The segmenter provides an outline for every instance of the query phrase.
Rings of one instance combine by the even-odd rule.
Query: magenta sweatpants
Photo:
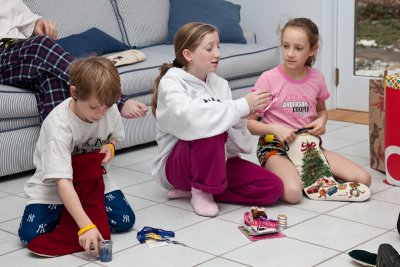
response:
[[[248,205],[267,205],[275,202],[283,195],[283,184],[280,178],[271,172],[256,164],[237,157],[226,160],[225,153],[225,143],[229,134],[225,133],[213,137],[189,141],[179,140],[173,149],[167,160],[166,167],[166,175],[169,182],[174,188],[186,191],[190,191],[192,187],[214,195],[214,199],[219,202],[240,203]]]

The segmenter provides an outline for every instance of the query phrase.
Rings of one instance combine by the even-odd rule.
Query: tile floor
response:
[[[165,196],[166,191],[153,181],[150,175],[151,161],[157,151],[155,144],[120,151],[114,160],[110,173],[119,183],[136,213],[137,219],[134,229],[128,233],[112,235],[114,246],[113,259],[110,263],[104,264],[94,258],[83,253],[48,259],[44,259],[31,255],[27,249],[22,246],[17,236],[17,230],[25,204],[23,185],[32,172],[6,177],[1,177],[0,184],[0,266],[86,266],[90,267],[101,266],[199,266],[204,267],[219,266],[322,266],[359,266],[351,260],[347,253],[353,249],[361,249],[376,252],[380,243],[390,243],[400,252],[400,238],[395,226],[400,209],[400,188],[389,186],[383,183],[384,175],[369,168],[368,126],[329,120],[326,134],[323,138],[325,148],[347,156],[366,168],[373,175],[372,196],[369,201],[361,203],[326,202],[312,201],[305,198],[298,205],[277,204],[266,209],[274,218],[280,213],[287,214],[289,227],[284,232],[288,237],[251,242],[236,228],[241,222],[243,213],[250,208],[238,205],[220,204],[220,215],[215,218],[207,218],[198,216],[194,213],[188,200],[178,200],[168,201]],[[146,226],[150,226],[176,231],[176,240],[186,243],[187,247],[176,245],[154,248],[139,243],[136,238],[136,232]],[[256,163],[255,153],[244,157]]]

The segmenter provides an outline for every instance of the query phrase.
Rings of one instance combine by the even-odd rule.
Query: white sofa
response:
[[[123,93],[150,106],[152,86],[160,65],[165,62],[171,62],[174,58],[173,45],[165,45],[168,29],[169,10],[170,4],[169,0],[24,0],[34,13],[56,21],[60,31],[60,38],[96,27],[120,41],[144,52],[147,60],[139,63],[118,68],[121,76]],[[35,97],[30,91],[8,86],[0,85],[0,177],[32,169],[34,168],[32,161],[34,148],[40,129]],[[277,47],[256,43],[254,34],[250,32],[244,32],[248,44],[221,43],[221,59],[217,74],[228,80],[233,92],[234,98],[243,95],[255,82],[258,76],[263,72],[277,65],[279,61]],[[150,110],[145,118],[128,120],[123,119],[126,135],[126,139],[116,148],[120,149],[150,142],[155,141],[155,122]]]

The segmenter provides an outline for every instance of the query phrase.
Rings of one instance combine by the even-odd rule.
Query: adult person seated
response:
[[[63,50],[55,41],[58,35],[57,27],[55,23],[31,12],[31,10],[20,0],[0,0],[1,5],[0,14],[0,84],[14,86],[33,91],[36,95],[41,122],[42,122],[52,109],[64,100],[70,96],[69,85],[68,67],[75,58],[71,55]],[[135,118],[144,116],[148,110],[146,105],[124,95],[123,94],[117,103],[119,111],[124,118]]]

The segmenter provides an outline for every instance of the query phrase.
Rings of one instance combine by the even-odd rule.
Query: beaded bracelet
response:
[[[110,148],[112,156],[112,159],[115,155],[115,147],[113,143],[109,143],[105,145],[108,146]]]
[[[79,236],[91,229],[96,228],[98,227],[94,224],[90,224],[82,228],[78,231],[78,236]]]

